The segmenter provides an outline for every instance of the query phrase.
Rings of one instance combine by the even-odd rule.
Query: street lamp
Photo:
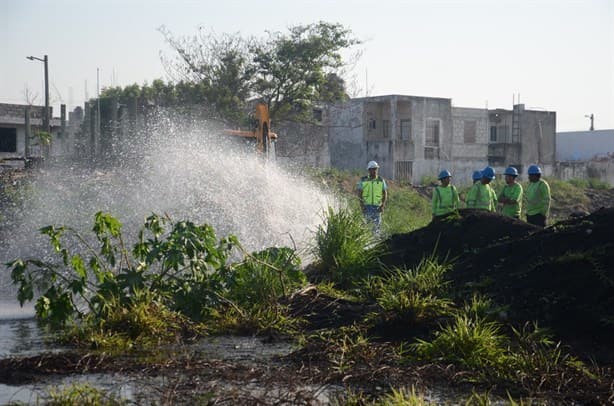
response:
[[[31,56],[25,57],[30,60],[36,60],[40,61],[44,63],[44,75],[45,97],[45,109],[43,117],[43,126],[44,130],[49,134],[51,133],[50,128],[49,105],[49,92],[48,69],[48,56],[46,54],[43,59],[37,57]]]

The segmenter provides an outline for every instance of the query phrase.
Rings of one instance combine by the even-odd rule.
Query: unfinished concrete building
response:
[[[382,177],[418,184],[426,178],[436,177],[439,171],[445,168],[452,172],[458,185],[470,183],[472,171],[491,165],[500,173],[509,165],[514,165],[521,171],[534,162],[542,165],[547,174],[552,173],[555,161],[555,136],[556,116],[554,112],[526,110],[523,105],[516,105],[513,110],[497,109],[493,110],[453,107],[451,99],[396,95],[352,99],[330,109],[329,146],[332,166],[344,169],[363,169],[369,160],[376,160],[380,164]]]
[[[341,105],[331,107],[330,113],[329,148],[331,156],[331,165],[343,169],[364,169],[366,162],[373,159],[380,163],[382,176],[400,181],[419,183],[426,177],[435,177],[441,169],[446,168],[453,172],[457,178],[470,180],[471,171],[486,165],[488,146],[488,113],[483,109],[453,108],[450,99],[412,96],[392,95],[354,99]]]
[[[556,158],[556,112],[525,109],[524,104],[515,104],[512,110],[498,109],[489,110],[489,136],[488,159],[490,165],[501,170],[510,165],[516,167],[523,175],[528,165],[539,164],[547,176],[554,173]]]
[[[0,163],[4,166],[23,166],[27,158],[31,158],[42,157],[44,152],[44,145],[39,137],[37,137],[37,133],[43,129],[43,124],[44,106],[13,104],[0,103]],[[52,107],[49,108],[51,118],[49,123],[52,139],[60,138],[66,126],[65,108],[63,104],[61,110],[62,114],[62,118],[53,118],[53,112]],[[51,143],[51,149],[44,153],[53,154],[55,144]]]

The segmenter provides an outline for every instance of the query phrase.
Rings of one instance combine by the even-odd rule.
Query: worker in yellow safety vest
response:
[[[465,199],[465,203],[467,208],[475,208],[476,202],[477,189],[479,188],[478,184],[480,183],[482,176],[481,171],[474,171],[472,175],[473,184],[468,191]]]
[[[518,170],[515,168],[510,166],[504,172],[506,184],[502,190],[498,197],[498,202],[503,205],[501,213],[505,216],[512,217],[520,220],[520,215],[522,206],[523,190],[522,186],[516,180],[518,176]]]
[[[467,207],[469,207],[494,212],[496,209],[497,197],[495,192],[489,184],[496,178],[495,171],[492,167],[488,166],[481,171],[482,176],[480,182],[475,184],[476,188],[475,193],[475,197],[472,197],[472,201],[467,200]]]
[[[550,188],[547,182],[541,178],[542,171],[538,165],[530,165],[528,169],[529,183],[526,193],[526,215],[528,223],[544,227],[546,226],[550,208],[551,199]]]
[[[367,166],[368,174],[360,179],[356,187],[362,211],[367,221],[373,224],[375,231],[378,231],[381,224],[381,215],[384,210],[387,198],[387,185],[384,179],[378,175],[379,166],[376,161],[370,161]]]
[[[442,185],[436,187],[433,192],[432,201],[432,212],[433,220],[440,219],[457,210],[460,205],[460,201],[458,192],[455,186],[450,184],[452,174],[447,170],[442,170],[438,177]]]

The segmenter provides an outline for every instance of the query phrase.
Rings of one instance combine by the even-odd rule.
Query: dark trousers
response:
[[[537,214],[533,215],[527,215],[527,222],[534,225],[542,227],[546,227],[546,216],[542,214]]]

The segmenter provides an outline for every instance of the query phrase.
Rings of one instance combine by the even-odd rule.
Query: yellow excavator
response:
[[[250,117],[251,130],[231,130],[227,129],[223,130],[224,134],[254,139],[256,143],[256,149],[259,153],[263,154],[266,159],[274,159],[275,153],[274,143],[277,139],[277,134],[270,131],[271,122],[268,107],[265,103],[258,103],[255,108],[255,113]]]

